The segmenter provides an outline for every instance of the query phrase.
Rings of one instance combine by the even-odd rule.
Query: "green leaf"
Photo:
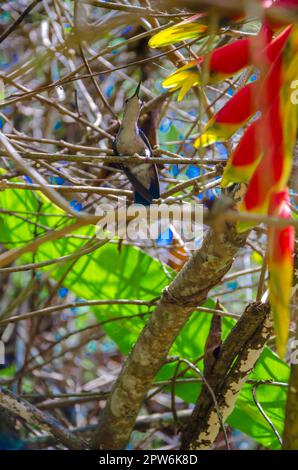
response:
[[[280,445],[278,440],[271,428],[258,409],[253,399],[253,384],[246,383],[237,399],[235,408],[227,421],[230,425],[247,434],[266,447],[279,450]],[[211,316],[203,312],[194,312],[177,339],[170,354],[186,358],[193,362],[204,353],[204,349],[210,326]],[[284,411],[287,393],[287,388],[281,385],[261,384],[257,390],[257,398],[265,412],[281,435],[284,422]],[[267,380],[288,383],[289,375],[289,367],[273,353],[267,346],[262,353],[249,379],[259,381]],[[195,403],[200,389],[200,383],[176,384],[176,394],[188,403]],[[168,364],[162,368],[158,375],[158,380],[170,379],[173,375],[177,364]],[[233,319],[223,318],[223,339],[235,323]],[[210,308],[216,308],[216,303],[210,299],[203,306]],[[203,372],[203,359],[195,364]],[[186,377],[198,377],[193,372],[189,372]],[[181,364],[180,371],[187,366]]]
[[[79,299],[113,299],[120,298],[149,300],[159,295],[161,291],[169,282],[160,263],[135,247],[123,246],[120,254],[115,244],[108,244],[90,254],[82,257],[72,266],[62,284],[76,294]],[[0,218],[1,228],[0,241],[10,248],[23,244],[35,237],[35,228],[29,219],[36,220],[35,214],[26,216],[26,212],[36,212],[42,202],[42,211],[55,216],[38,216],[38,223],[53,228],[69,222],[63,216],[63,212],[38,193],[26,191],[6,190],[0,193],[0,207],[8,211],[21,211],[20,218],[15,215],[4,215]],[[234,411],[228,420],[229,424],[244,432],[263,445],[275,449],[279,448],[279,443],[274,433],[257,408],[253,400],[253,384],[246,384],[238,397]],[[191,316],[173,345],[170,354],[186,358],[191,361],[196,361],[203,353],[210,326],[211,315],[204,312],[195,311]],[[266,413],[280,433],[282,432],[287,389],[281,386],[261,385],[257,392],[258,399]],[[139,317],[108,323],[103,327],[108,335],[115,341],[122,352],[127,354],[136,340],[148,317]],[[69,237],[41,245],[34,258],[36,262],[58,257],[74,252],[86,243],[86,239],[75,238],[74,235],[94,237],[94,227],[88,225]],[[276,356],[269,348],[265,348],[250,378],[256,380],[270,380],[288,382],[289,367]],[[109,305],[85,309],[96,316],[99,321],[141,313],[148,313],[147,306]],[[185,401],[191,403],[195,402],[200,388],[200,384],[189,383],[176,386],[176,393]],[[68,270],[70,263],[52,265],[42,269],[58,281]],[[164,380],[172,377],[176,367],[175,363],[164,366],[158,374],[157,380]],[[225,337],[236,322],[228,317],[223,319],[223,336]],[[17,262],[22,263],[32,262],[32,253],[27,253]],[[215,302],[210,299],[203,306],[215,309]],[[40,236],[45,230],[41,225],[37,231]],[[196,365],[203,371],[202,358]],[[193,372],[189,372],[187,376],[195,376]]]
[[[258,410],[253,400],[253,384],[245,384],[237,401],[237,406],[228,421],[233,427],[237,422],[237,428],[249,435],[265,446],[274,449],[279,449],[280,445],[278,440],[268,423]],[[284,423],[284,412],[287,394],[287,387],[268,384],[263,384],[257,387],[257,399],[268,417],[272,422],[280,435],[282,435]],[[288,365],[278,358],[267,346],[262,353],[250,378],[257,381],[266,380],[288,383],[290,370]]]
[[[11,379],[16,373],[16,366],[17,365],[13,364],[1,369],[0,370],[0,377],[4,379]]]

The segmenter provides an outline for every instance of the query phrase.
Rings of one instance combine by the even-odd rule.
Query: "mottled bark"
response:
[[[240,319],[223,344],[221,351],[214,365],[212,372],[208,377],[208,383],[214,393],[216,403],[205,385],[203,387],[197,403],[182,438],[182,449],[201,450],[210,449],[221,429],[221,421],[224,422],[233,411],[236,399],[242,387],[246,381],[272,332],[273,326],[269,304],[254,303],[249,305]]]
[[[210,289],[218,283],[231,267],[235,255],[245,243],[247,234],[237,234],[233,225],[224,223],[220,231],[210,231],[205,240],[201,249],[196,252],[183,268],[173,281],[164,291],[158,306],[140,335],[123,368],[118,378],[103,412],[94,436],[93,447],[97,449],[123,449],[127,444],[137,416],[153,379],[165,360],[170,348],[195,306],[201,304],[206,298]]]
[[[44,431],[53,435],[57,441],[62,443],[68,448],[74,450],[82,450],[87,448],[87,444],[81,439],[75,436],[65,428],[54,418],[44,412],[43,412],[25,400],[15,395],[10,391],[0,387],[0,406],[12,413],[20,419],[33,426],[37,426]]]
[[[0,450],[12,450],[16,449],[17,450],[23,447],[20,437],[20,432],[16,429],[15,422],[16,420],[14,415],[7,410],[0,407]]]

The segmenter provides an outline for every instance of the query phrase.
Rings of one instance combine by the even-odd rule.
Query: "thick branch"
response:
[[[70,449],[77,450],[85,449],[87,445],[84,441],[74,435],[65,428],[55,419],[46,413],[41,411],[27,401],[16,396],[10,391],[0,387],[0,407],[7,409],[18,417],[22,419],[27,423],[34,426],[37,426],[44,431],[51,434],[60,442]]]
[[[207,388],[203,387],[197,403],[186,429],[182,441],[182,448],[202,450],[210,448],[219,433],[222,421],[224,422],[234,409],[236,399],[243,385],[247,379],[261,353],[266,342],[272,333],[272,321],[268,304],[253,303],[249,305],[240,319],[223,344],[220,354],[208,379],[208,383],[215,395],[217,407],[215,407],[214,399]],[[220,421],[218,414],[220,412]]]
[[[117,380],[110,397],[102,414],[93,442],[93,447],[99,449],[118,449],[125,448],[139,411],[147,392],[154,377],[164,362],[171,346],[194,308],[205,300],[210,289],[218,283],[231,267],[234,257],[245,242],[247,234],[237,234],[231,224],[223,224],[224,230],[220,233],[211,230],[205,239],[201,249],[194,253],[193,257],[189,260],[174,280],[164,291],[158,306],[143,330],[136,344],[130,354]]]

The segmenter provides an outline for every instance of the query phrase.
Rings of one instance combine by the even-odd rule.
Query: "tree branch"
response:
[[[75,436],[65,428],[55,419],[46,413],[41,411],[25,400],[18,397],[11,392],[0,387],[0,406],[7,409],[18,417],[24,420],[28,424],[35,426],[37,426],[47,433],[51,433],[54,437],[68,448],[74,450],[82,450],[87,448],[87,444],[81,439]]]
[[[171,346],[196,305],[201,304],[206,298],[210,289],[218,283],[231,267],[234,257],[242,246],[244,246],[248,233],[242,234],[237,234],[233,225],[224,223],[222,233],[211,229],[204,241],[202,246],[185,265],[178,275],[164,291],[160,301],[130,354],[114,386],[110,397],[103,412],[93,440],[93,447],[97,449],[118,449],[125,448],[139,411],[152,381],[165,360]]]
[[[41,0],[35,0],[30,3],[14,22],[10,25],[7,28],[2,34],[0,37],[0,43],[1,43],[11,34],[30,12],[34,9],[37,4],[41,2]]]
[[[269,305],[256,302],[248,306],[240,319],[223,344],[219,355],[213,367],[212,373],[208,374],[208,382],[214,393],[222,421],[226,420],[233,410],[237,396],[248,377],[261,353],[266,342],[272,333],[272,322]],[[218,410],[214,405],[214,399],[207,388],[203,386],[202,390],[195,408],[182,438],[182,449],[200,450],[209,449],[213,443],[221,429],[221,425],[218,415]]]

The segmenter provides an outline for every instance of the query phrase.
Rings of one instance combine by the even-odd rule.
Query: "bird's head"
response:
[[[130,119],[134,120],[138,117],[143,104],[143,103],[139,96],[139,92],[141,84],[141,80],[138,84],[136,89],[133,95],[127,99],[126,98],[125,104],[124,117],[125,115],[126,119]]]

